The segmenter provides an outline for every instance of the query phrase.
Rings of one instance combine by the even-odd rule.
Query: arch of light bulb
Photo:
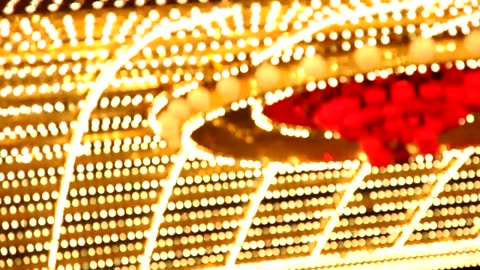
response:
[[[233,14],[233,9],[214,9],[211,13],[197,14],[187,19],[185,18],[165,26],[156,27],[131,47],[100,74],[86,98],[85,107],[81,110],[77,119],[77,126],[72,135],[70,143],[72,150],[67,155],[64,167],[64,174],[60,184],[59,196],[57,200],[48,257],[48,269],[55,269],[61,228],[63,221],[65,205],[67,200],[69,187],[72,180],[76,158],[82,147],[81,142],[87,126],[91,113],[96,106],[103,92],[108,86],[117,73],[126,62],[137,54],[146,46],[166,33],[170,33],[206,23],[227,18]]]

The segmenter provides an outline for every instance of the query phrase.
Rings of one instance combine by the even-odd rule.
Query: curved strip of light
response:
[[[463,15],[449,20],[443,23],[437,23],[435,24],[431,27],[423,31],[422,32],[422,37],[426,38],[430,38],[460,26],[468,25],[470,23],[478,24],[480,20],[480,11],[476,11],[471,14]]]
[[[236,232],[235,242],[229,246],[229,255],[227,258],[225,265],[226,269],[230,269],[235,265],[238,255],[242,249],[242,245],[246,238],[249,230],[251,226],[252,222],[265,195],[270,185],[275,178],[278,171],[282,164],[276,163],[270,163],[263,171],[263,178],[260,184],[255,193],[255,195],[252,200],[251,200],[247,209],[245,217],[240,221],[239,225],[239,229],[237,233]]]
[[[167,183],[162,188],[161,193],[158,197],[157,203],[153,205],[152,209],[154,213],[151,223],[150,230],[146,234],[146,242],[144,248],[144,253],[142,257],[140,257],[140,270],[148,270],[150,266],[151,255],[155,247],[157,236],[158,238],[158,229],[164,220],[164,215],[163,215],[167,208],[168,203],[178,178],[189,155],[188,151],[181,149],[170,171],[168,176]]]
[[[419,244],[404,246],[402,249],[394,251],[387,248],[380,248],[380,250],[387,250],[390,252],[383,255],[365,250],[351,251],[345,255],[337,254],[326,254],[318,256],[305,256],[261,262],[257,262],[243,263],[231,268],[233,270],[254,270],[273,269],[277,270],[298,269],[342,269],[346,270],[361,269],[385,269],[385,263],[389,268],[398,269],[407,269],[413,265],[418,269],[446,269],[467,266],[475,266],[480,264],[480,248],[478,244],[480,237],[464,240],[454,240],[429,244]],[[222,270],[226,267],[212,267],[206,269],[213,270]]]
[[[327,224],[323,232],[316,236],[316,242],[311,254],[312,257],[316,257],[320,255],[325,245],[330,238],[332,233],[340,219],[340,217],[343,213],[345,208],[355,194],[356,191],[366,176],[368,176],[371,172],[372,166],[367,162],[363,163],[346,190],[336,208],[331,215]]]
[[[161,92],[160,94],[155,97],[152,103],[153,103],[148,112],[148,121],[149,125],[156,134],[160,134],[162,132],[162,128],[160,124],[158,122],[156,118],[157,114],[164,108],[168,105],[168,97],[166,92]]]
[[[85,105],[80,112],[77,121],[77,126],[72,135],[70,143],[71,151],[67,153],[66,161],[64,167],[64,174],[60,184],[59,196],[56,203],[56,206],[48,259],[48,269],[55,269],[61,229],[63,221],[65,205],[66,203],[70,184],[73,175],[76,158],[81,149],[81,141],[87,128],[90,115],[97,105],[99,98],[115,76],[118,70],[122,68],[126,62],[137,54],[146,46],[152,42],[168,33],[176,32],[189,27],[195,26],[214,21],[231,16],[233,13],[231,9],[221,9],[215,8],[212,12],[196,15],[189,18],[185,18],[173,23],[162,26],[154,27],[154,29],[137,42],[126,51],[107,68],[103,69],[102,73],[98,77],[92,88],[87,95]]]
[[[163,109],[167,107],[170,98],[178,98],[193,90],[197,88],[199,84],[197,80],[186,84],[174,90],[170,97],[169,97],[168,93],[164,91],[155,97],[150,108],[149,108],[147,117],[149,125],[156,134],[161,134],[162,130],[161,126],[157,120],[157,116]]]
[[[431,191],[428,197],[420,202],[419,206],[409,224],[408,224],[402,229],[402,233],[394,245],[392,249],[398,249],[405,245],[410,236],[413,232],[432,204],[434,199],[443,191],[444,187],[454,176],[458,171],[468,160],[470,156],[474,154],[474,147],[470,147],[459,153],[452,165],[445,171],[437,181]]]
[[[480,239],[480,235],[472,239],[443,242],[428,244],[415,244],[401,247],[398,249],[393,249],[389,247],[380,248],[374,252],[366,250],[361,250],[349,251],[346,256],[339,254],[318,254],[312,251],[311,255],[297,258],[283,259],[274,260],[257,263],[243,263],[240,265],[235,265],[227,269],[280,269],[303,268],[317,268],[354,269],[364,266],[364,269],[373,269],[370,267],[384,268],[383,264],[377,265],[378,261],[385,261],[393,266],[415,261],[417,257],[429,257],[430,260],[426,261],[419,260],[419,263],[428,265],[437,259],[452,253],[458,254],[459,251],[472,252],[480,253],[480,249],[476,243]],[[351,184],[347,184],[347,189],[333,212],[333,220],[337,219],[339,213],[341,213],[362,181],[362,170],[369,171],[372,167],[367,166],[360,169]],[[462,150],[455,149],[443,152],[443,156],[442,163],[450,163],[456,157],[462,159],[462,156],[472,154],[473,146],[462,151]],[[292,169],[298,172],[302,171],[327,169],[326,164],[314,166],[304,163],[293,168],[291,164],[281,164],[281,170]],[[454,171],[458,163],[463,161],[456,160],[448,170]],[[335,228],[335,221],[331,221],[327,227],[332,227],[327,230]],[[225,269],[225,265],[221,267],[214,267],[208,269]],[[339,166],[332,163],[327,168]],[[458,265],[458,261],[451,264],[451,266]],[[356,164],[348,164],[358,167],[360,163]],[[347,164],[339,165],[341,167]],[[475,221],[474,224],[480,223]]]
[[[262,100],[258,99],[251,107],[252,109],[251,113],[251,117],[255,124],[260,128],[268,132],[278,129],[278,130],[282,135],[292,137],[308,138],[311,133],[311,129],[296,125],[294,126],[286,124],[276,124],[267,116],[263,114],[263,104]],[[291,97],[294,93],[293,88],[288,87],[282,91],[276,91],[274,95],[270,95],[274,97],[272,97],[267,100],[267,96],[266,98],[265,103],[270,105],[275,103],[286,98]]]

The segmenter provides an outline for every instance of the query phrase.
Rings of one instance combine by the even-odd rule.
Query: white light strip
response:
[[[449,241],[427,244],[409,245],[396,250],[392,250],[388,248],[382,248],[385,252],[380,253],[363,250],[350,251],[343,255],[338,253],[315,256],[307,256],[243,264],[238,265],[228,270],[254,270],[273,269],[277,270],[314,268],[329,269],[369,269],[410,269],[413,265],[415,269],[422,269],[453,268],[476,264],[480,264],[480,247],[478,244],[478,238],[463,240]],[[214,270],[226,269],[223,267],[213,267],[207,269]]]
[[[145,234],[146,240],[144,248],[144,252],[142,257],[140,257],[140,270],[148,270],[150,266],[151,256],[156,245],[156,240],[158,236],[158,232],[160,226],[164,220],[164,213],[167,209],[168,203],[178,178],[189,155],[188,151],[181,149],[177,155],[177,160],[175,161],[171,170],[169,173],[168,179],[166,185],[162,188],[161,193],[156,204],[152,206],[153,217],[149,231]]]
[[[298,43],[313,35],[323,29],[332,25],[341,25],[350,20],[355,20],[363,17],[372,16],[381,13],[396,12],[404,10],[413,10],[421,6],[428,6],[439,1],[440,0],[417,1],[419,0],[410,0],[399,3],[395,1],[393,3],[383,4],[376,4],[371,7],[362,6],[352,10],[345,11],[341,13],[336,13],[327,18],[312,24],[308,27],[301,30],[286,39],[280,39],[272,46],[258,54],[252,55],[252,65],[258,65],[267,59],[277,54],[281,53],[281,51]]]
[[[251,118],[257,127],[268,132],[272,132],[275,128],[272,120],[263,113],[263,105],[261,100],[256,100],[251,106]],[[278,123],[279,130],[278,131],[284,136],[302,138],[308,138],[310,135],[310,131],[308,128],[298,125],[293,125],[291,126],[286,124]],[[282,91],[285,96],[281,99],[290,97],[294,93],[292,88],[288,86],[288,88]],[[269,105],[273,104],[280,99],[276,100],[270,103],[266,99],[265,104]]]
[[[197,81],[191,81],[193,82],[189,82],[182,86],[178,88],[173,90],[172,95],[173,98],[179,98],[198,88],[199,86],[199,82]]]
[[[148,122],[155,134],[160,134],[162,133],[162,129],[161,125],[157,122],[157,116],[160,111],[168,105],[168,101],[167,92],[162,92],[154,98],[152,107],[149,109],[148,114]]]
[[[471,229],[471,233],[474,234],[479,234],[477,238],[480,239],[480,217],[475,217],[473,220],[473,225]]]
[[[362,163],[361,167],[348,187],[342,197],[335,210],[331,215],[327,224],[323,232],[317,235],[316,240],[315,246],[312,251],[311,254],[312,257],[318,257],[321,253],[324,247],[330,238],[331,234],[338,223],[343,212],[345,208],[364,179],[367,176],[371,173],[371,165],[368,163]]]
[[[474,152],[474,147],[469,147],[463,151],[457,159],[447,170],[444,174],[440,175],[428,198],[420,201],[418,208],[409,224],[403,227],[403,231],[401,235],[393,247],[393,249],[397,249],[402,247],[406,243],[410,236],[413,232],[432,204],[434,199],[443,191],[445,185],[463,165],[470,157]]]
[[[439,24],[434,24],[433,26],[426,30],[422,32],[422,37],[425,38],[430,38],[432,37],[440,34],[451,29],[461,26],[465,26],[469,24],[471,22],[477,22],[477,24],[480,19],[480,11],[476,11],[476,12],[458,17]]]
[[[52,229],[48,261],[48,268],[52,270],[55,269],[59,241],[65,206],[67,199],[70,183],[72,180],[76,158],[82,147],[81,142],[84,134],[87,129],[90,116],[103,92],[114,78],[116,74],[125,64],[128,61],[137,54],[150,43],[168,33],[179,31],[189,27],[196,26],[213,21],[223,19],[232,15],[232,11],[227,9],[214,9],[211,13],[199,14],[193,17],[195,18],[184,19],[165,25],[156,27],[128,49],[108,67],[104,68],[86,97],[85,105],[80,112],[77,119],[77,127],[73,132],[70,143],[72,151],[68,152],[64,166],[64,174],[60,184],[59,196],[56,203],[54,223]]]
[[[243,220],[239,224],[239,230],[235,238],[235,242],[229,246],[229,254],[225,266],[226,269],[231,269],[235,264],[239,254],[242,248],[242,245],[246,238],[254,217],[256,215],[258,208],[266,193],[270,185],[275,178],[277,172],[281,165],[278,163],[270,163],[263,171],[263,178],[255,194],[248,207],[247,213]]]
[[[158,123],[157,118],[158,114],[168,106],[169,101],[169,97],[167,92],[163,91],[154,98],[152,105],[148,111],[148,121],[149,125],[156,134],[162,134],[162,126]],[[178,98],[188,93],[194,89],[198,88],[199,83],[197,81],[193,81],[181,86],[174,90],[171,96],[174,98]]]
[[[266,131],[269,132],[273,131],[274,127],[269,118],[263,114],[263,108],[261,102],[262,101],[258,101],[253,105],[251,107],[251,117],[257,127],[261,128],[261,129]]]

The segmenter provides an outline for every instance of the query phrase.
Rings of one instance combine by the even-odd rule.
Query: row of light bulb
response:
[[[451,227],[453,224],[454,227],[459,226],[454,224],[461,224],[462,220],[463,220],[464,224],[466,222],[465,219],[453,219],[455,220],[447,220],[445,224],[446,225],[441,225],[440,223],[444,224],[444,222],[442,221],[438,221],[440,222],[439,225],[440,227],[438,228],[443,228],[443,226]],[[6,231],[8,229],[8,223],[3,222],[2,225]],[[169,231],[168,235],[166,230],[164,235],[164,233],[160,233],[165,236],[172,234],[176,234],[174,232],[170,233]],[[81,216],[77,217],[77,214],[75,214],[75,220],[79,221],[81,218]],[[67,219],[70,220],[72,220],[72,216],[70,215],[68,215]],[[18,227],[18,224],[16,225],[15,225],[14,221],[12,224],[13,229],[16,226]],[[426,221],[425,226],[428,226],[428,224],[432,224],[431,222],[427,222]],[[35,224],[36,222],[36,220],[32,220],[31,218],[30,223],[34,222]],[[181,230],[179,231],[182,231],[187,229],[189,228],[181,228],[180,226]],[[475,214],[475,209],[471,209],[473,210],[472,214]],[[88,212],[84,212],[86,213],[82,216],[85,216],[85,214],[90,215]],[[135,210],[135,212],[141,211],[143,210]],[[267,224],[270,222],[263,223],[262,221],[262,224]],[[133,211],[133,209],[128,210],[127,208],[128,211]],[[177,232],[177,234],[180,234],[182,232]],[[199,229],[202,231],[204,231],[204,229]],[[460,215],[462,213],[456,213]],[[342,226],[346,226],[346,223],[345,225],[340,225]],[[101,216],[104,214],[100,213]],[[298,220],[294,218],[293,220]],[[377,222],[375,221],[370,221],[373,222]],[[448,225],[448,224],[452,224],[452,225]],[[40,221],[39,221],[40,223],[42,222]],[[369,223],[368,220],[367,223]],[[111,214],[106,214],[109,215]],[[304,219],[299,219],[302,220]],[[442,212],[443,213],[443,209]],[[107,213],[106,211],[105,213]],[[443,216],[443,214],[441,215]],[[393,219],[392,221],[394,221]],[[341,223],[343,224],[343,222]],[[358,223],[357,221],[356,223]],[[273,222],[272,224],[274,224]],[[5,227],[6,225],[7,227]],[[252,230],[254,230],[253,228]],[[70,229],[69,230],[70,232]],[[170,232],[170,229],[169,230]]]
[[[148,223],[148,218],[147,221]],[[155,195],[154,194],[154,196],[155,196]],[[67,218],[68,220],[68,217]],[[167,217],[167,219],[168,219],[168,218]]]
[[[132,18],[136,18],[136,16],[129,16],[129,19],[131,17]],[[111,16],[109,16],[109,18],[114,18]],[[346,33],[345,36],[348,36]],[[335,36],[334,34],[332,37]],[[89,21],[91,21],[90,19]],[[370,31],[369,30],[369,32],[370,32]],[[357,33],[357,32],[356,31],[356,33]],[[212,44],[213,44],[213,43],[212,42]]]
[[[65,134],[69,132],[69,128],[73,127],[73,122],[68,126],[67,122],[63,121],[58,123],[52,122],[45,124],[40,124],[36,126],[29,125],[25,127],[21,126],[9,127],[5,127],[0,135],[3,135],[13,139],[18,137],[25,138],[28,136],[36,136],[36,134],[43,136],[56,136],[58,133]],[[135,115],[133,119],[129,116],[123,117],[123,121],[121,117],[105,118],[101,119],[102,127],[103,130],[109,130],[112,128],[126,128],[146,126],[146,122],[142,119],[141,115]],[[122,98],[118,96],[114,96],[110,98],[102,98],[100,105],[101,108],[105,108],[109,106],[115,107],[119,106],[126,107],[139,105],[144,99],[147,100],[153,98],[153,94],[147,94],[146,96],[138,95],[131,97],[127,95]],[[33,105],[34,112],[41,113],[62,113],[65,109],[66,104],[57,102],[53,105],[49,103],[45,103],[43,108],[39,105]],[[13,154],[2,154],[2,160],[4,160],[8,163],[12,163],[16,154],[12,153]],[[100,123],[100,119],[92,119],[91,124],[92,131],[98,131],[101,125],[97,125],[94,123]],[[73,106],[73,104],[68,104],[68,111],[74,110],[79,106]],[[28,110],[17,111],[19,114],[24,113],[29,113],[28,108],[23,108]],[[15,151],[14,147],[11,151]]]
[[[226,174],[226,173],[192,177],[190,176],[180,179],[179,187],[175,188],[174,194],[180,196],[186,192],[199,193],[210,192],[214,190],[219,191],[225,184],[215,183],[219,180],[224,181],[230,179],[230,188],[235,188],[252,184],[248,181],[240,180],[232,181],[238,177],[259,177],[258,171],[252,171],[248,170],[244,173],[239,172],[236,174]],[[95,167],[92,163],[84,165],[81,164],[77,166],[78,176],[83,175],[85,169],[92,172],[96,167],[98,175],[98,168],[106,168],[102,170],[105,173],[109,172],[115,166],[119,172],[125,173],[125,170],[137,170],[144,174],[149,174],[164,173],[165,169],[164,165],[149,165],[150,163],[159,164],[160,160],[157,156],[152,159],[148,158],[132,160],[127,159],[123,163],[115,162],[115,164],[108,162],[105,165],[97,162]],[[151,180],[151,184],[149,181],[137,182],[133,184],[128,183],[124,186],[117,184],[114,189],[113,185],[95,187],[96,189],[88,188],[80,188],[77,192],[76,185],[70,190],[70,194],[74,199],[78,194],[81,198],[87,194],[97,193],[102,194],[104,189],[107,193],[118,192],[133,189],[137,190],[154,188],[159,186],[163,180],[159,182],[155,180]],[[36,200],[44,199],[42,200],[49,200],[50,196],[48,192],[41,195],[36,193],[30,196],[29,194],[22,196],[18,195],[6,196],[2,200],[6,206],[12,203],[17,204],[24,202],[29,203],[31,199]],[[57,170],[52,167],[46,172],[41,168],[37,171],[38,176],[43,181],[40,181],[42,185],[52,185],[56,184],[56,176],[62,174],[61,167]],[[2,182],[2,186],[7,187],[11,186],[15,189],[20,188],[20,182],[22,182],[22,186],[27,183],[25,179],[21,181],[15,178],[15,174],[11,172],[6,175],[11,180]],[[39,181],[35,175],[35,171],[31,170],[27,173],[34,183]],[[182,186],[189,183],[193,184],[194,182],[198,185],[186,189]],[[161,161],[168,162],[168,156],[164,156]],[[192,163],[194,168],[199,168],[194,165],[199,163],[195,161]],[[82,179],[76,179],[81,182],[77,185],[84,186],[81,183]],[[134,163],[137,164],[134,168],[129,165]],[[204,185],[200,183],[214,181]],[[197,201],[190,204],[195,207]],[[175,204],[168,206],[175,208]],[[51,197],[55,197],[54,192],[53,192]],[[202,167],[207,166],[202,163]],[[18,176],[22,176],[19,171]],[[154,167],[154,170],[149,169]],[[198,201],[199,206],[201,201]],[[27,185],[24,189],[29,187]]]
[[[142,69],[142,61],[144,62],[146,61],[140,60],[140,62],[138,62],[139,67],[138,65],[139,70],[134,70],[132,71],[137,71],[139,74],[144,72],[140,72]],[[244,52],[240,52],[238,56],[239,60],[246,58]],[[214,61],[218,62],[223,61],[222,56],[218,53],[219,58],[215,60],[214,58]],[[232,61],[234,60],[227,57],[232,56],[234,55],[228,54],[225,57],[226,61]],[[164,65],[169,68],[168,57],[167,59],[163,61]],[[176,61],[176,66],[181,66],[184,61],[183,60],[180,62]],[[129,66],[127,62],[126,66],[127,70],[132,68],[132,64],[131,62]],[[6,74],[4,75],[10,77],[12,73],[11,72],[7,70]],[[159,62],[154,60],[151,63],[152,67],[155,68],[155,63]],[[191,56],[189,61],[194,60],[194,63],[196,58]],[[23,73],[19,73],[20,76],[26,76],[25,72],[21,72]],[[209,59],[208,59],[204,56],[205,59],[202,60],[202,62],[209,61]],[[302,55],[295,54],[295,59],[296,59]],[[288,60],[284,57],[289,57],[284,55],[282,58],[284,61]],[[60,74],[66,71],[61,71],[64,69],[59,69]],[[79,63],[75,64],[76,67],[80,67]],[[100,66],[95,68],[95,70],[96,70],[101,67]],[[165,79],[161,78],[163,79],[161,81],[165,83]],[[67,67],[69,65],[65,64],[63,66]],[[11,70],[15,73],[16,69]],[[88,71],[91,73],[93,70]],[[134,76],[133,72],[131,76]],[[47,71],[49,70],[51,69],[47,69]],[[349,47],[351,46],[346,46]]]
[[[387,185],[391,182],[389,181],[384,181],[374,180],[376,181],[371,180],[371,181],[367,182],[364,184],[364,188],[368,187],[371,188],[379,186],[377,185],[383,186]],[[274,195],[276,193],[270,193],[276,198],[280,198],[280,194],[282,194],[285,192],[286,195],[281,195],[281,197],[290,196],[294,196],[291,194],[296,194],[297,191],[293,190],[281,190],[283,191],[278,191],[278,196]],[[424,182],[425,181],[431,181],[432,177],[427,177],[425,174],[425,177],[415,177],[415,183],[420,183],[420,181]],[[461,174],[463,179],[467,178],[470,173],[463,173],[467,171],[463,171],[459,173],[460,176]],[[327,192],[327,186],[322,186],[321,188],[317,188],[319,192]],[[93,164],[87,164],[86,169],[92,172],[94,168]],[[393,193],[388,194],[384,192],[381,192],[382,194],[385,193],[385,195],[375,195],[375,199],[378,196],[386,196],[390,197]],[[412,178],[410,182],[408,180],[410,179],[406,178],[407,182],[403,183],[407,185],[410,184],[408,183],[413,184],[414,179]],[[459,187],[463,190],[465,190],[468,186],[468,188],[472,188],[474,187],[469,185],[467,186],[463,186]],[[84,169],[83,165],[79,165],[78,170],[81,173]],[[193,184],[193,179],[195,179],[191,177],[187,177],[186,181],[188,182],[192,182]],[[331,190],[336,190],[340,188],[332,186],[330,189],[331,184],[329,187],[328,185],[328,190],[333,189]],[[183,190],[184,189],[179,187],[178,190],[180,193],[176,192],[179,196],[182,192]],[[5,199],[4,203],[9,204],[8,201],[9,197],[8,196],[3,199]],[[54,172],[56,171],[52,170],[47,171],[49,172],[50,176],[53,176],[52,173],[56,173]],[[15,196],[14,201],[19,199],[21,197]],[[314,175],[313,177],[315,178],[311,178],[312,176],[311,174],[309,179],[317,179]],[[73,197],[73,192],[76,190],[72,188],[71,193]],[[99,165],[104,166],[100,163],[97,163],[97,169]],[[448,185],[445,189],[451,189]],[[144,159],[144,165],[146,160],[149,162],[148,159]],[[8,178],[9,177],[13,174],[8,174]],[[199,187],[201,186],[195,188],[195,190],[202,187]],[[198,178],[194,178],[200,180],[203,178]],[[209,190],[208,186],[205,190]],[[325,187],[325,191],[322,191],[324,187]],[[139,159],[139,166],[141,162]],[[205,178],[204,176],[204,180],[209,180]],[[91,193],[91,191],[89,188],[89,193]],[[474,173],[472,177],[476,176],[475,175]],[[394,180],[397,182],[396,179],[391,179]],[[181,182],[179,186],[182,186]],[[459,189],[455,187],[454,187],[454,189]],[[373,194],[369,195],[373,197]],[[86,189],[83,190],[86,192]],[[107,163],[107,167],[108,169],[108,165]],[[228,174],[224,174],[225,176]],[[113,165],[109,167],[111,167],[114,165],[112,164]],[[118,167],[117,165],[114,166]],[[235,175],[234,178],[232,179],[235,179]],[[143,183],[142,186],[144,186]],[[453,185],[456,186],[456,184]],[[117,190],[117,188],[114,189]],[[214,189],[217,190],[217,188]],[[192,189],[191,192],[193,191]],[[302,191],[305,192],[307,191]]]

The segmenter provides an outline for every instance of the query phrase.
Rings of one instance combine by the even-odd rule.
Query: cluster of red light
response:
[[[428,71],[423,73],[417,72],[409,76],[402,74],[394,74],[384,79],[378,78],[373,81],[365,81],[361,83],[352,81],[340,84],[339,86],[311,92],[305,92],[294,96],[286,102],[293,108],[294,114],[283,121],[269,115],[274,120],[326,130],[337,132],[345,139],[360,142],[361,147],[373,165],[384,166],[394,162],[404,162],[411,155],[407,150],[407,144],[416,145],[421,154],[436,154],[439,148],[438,136],[446,131],[459,126],[459,121],[466,117],[468,113],[480,111],[480,70],[461,70],[444,66],[436,72]],[[294,116],[298,118],[297,124],[293,121]]]

